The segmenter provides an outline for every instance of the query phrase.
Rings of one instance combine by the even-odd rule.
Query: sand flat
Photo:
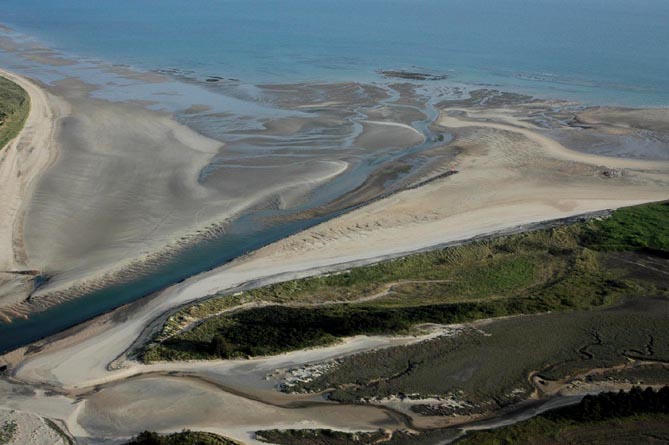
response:
[[[256,285],[316,274],[386,258],[424,248],[536,222],[667,198],[669,187],[669,166],[662,162],[585,155],[566,148],[511,114],[487,110],[485,120],[477,121],[476,113],[450,115],[444,108],[440,124],[456,136],[452,145],[458,148],[457,174],[385,198],[278,242],[228,264],[165,289],[156,296],[102,316],[56,341],[38,342],[39,352],[29,352],[24,348],[3,358],[13,366],[13,377],[32,385],[45,383],[84,400],[75,416],[68,416],[68,427],[85,435],[107,435],[114,438],[123,433],[119,426],[131,422],[134,428],[175,429],[168,426],[169,421],[180,427],[200,428],[248,440],[250,432],[271,417],[276,427],[347,427],[335,419],[355,418],[360,430],[394,422],[382,411],[357,412],[351,407],[307,408],[292,412],[276,406],[277,398],[284,404],[291,396],[267,396],[267,384],[259,384],[247,397],[223,389],[210,381],[229,384],[243,392],[252,381],[244,372],[257,376],[272,368],[336,355],[337,347],[341,353],[384,345],[372,338],[312,352],[299,351],[279,357],[247,362],[178,363],[142,365],[126,360],[124,353],[154,319],[175,306],[252,281]],[[229,424],[220,420],[230,403],[249,415]],[[188,417],[180,409],[159,411],[165,407],[183,400]],[[22,401],[22,408],[40,410],[37,399],[33,402]],[[160,372],[188,373],[182,376],[154,374]],[[90,392],[97,384],[105,386],[100,392]],[[208,407],[197,414],[191,408],[197,406]],[[140,412],[160,412],[158,416],[136,414]],[[256,411],[264,414],[260,420],[253,416]],[[602,174],[613,170],[621,174]]]

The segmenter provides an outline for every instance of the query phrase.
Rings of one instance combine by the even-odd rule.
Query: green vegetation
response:
[[[619,209],[610,218],[588,225],[582,236],[584,243],[594,249],[611,251],[640,250],[669,254],[669,202],[663,202]]]
[[[586,397],[578,404],[550,411],[528,420],[513,425],[492,430],[468,432],[462,439],[456,441],[457,445],[510,445],[515,444],[556,445],[561,444],[584,445],[588,444],[607,445],[668,443],[669,437],[669,387],[657,391],[635,387],[630,392],[606,393]],[[374,432],[342,432],[325,429],[308,430],[265,430],[256,432],[256,438],[264,442],[286,445],[431,445],[455,438],[457,430],[435,430],[413,433],[404,431],[388,432],[381,430]]]
[[[578,422],[585,422],[603,420],[613,418],[628,417],[633,415],[658,413],[669,414],[669,387],[665,386],[658,391],[650,387],[643,390],[639,387],[634,387],[628,392],[621,391],[617,392],[606,392],[593,395],[586,395],[577,405],[564,407],[548,412],[544,416],[554,421],[567,420]]]
[[[620,253],[652,255],[651,261],[661,261],[669,245],[669,203],[656,203],[616,211],[610,218],[472,243],[467,245],[418,254],[334,274],[284,282],[228,296],[219,296],[182,310],[170,318],[156,342],[142,352],[144,361],[227,358],[274,354],[301,348],[331,344],[340,338],[360,334],[396,334],[412,332],[417,325],[428,323],[449,324],[511,315],[588,309],[610,304],[624,297],[663,292],[665,279],[649,280],[632,270],[635,266],[621,257]],[[264,307],[234,309],[245,303],[264,303]]]
[[[132,439],[127,445],[239,445],[238,442],[225,438],[216,434],[205,432],[197,432],[186,430],[181,432],[163,435],[154,432],[144,431]]]
[[[192,330],[167,341],[161,350],[165,355],[184,353],[189,357],[204,358],[217,357],[226,358],[267,355],[303,348],[330,344],[340,338],[362,334],[388,334],[409,333],[414,326],[425,323],[451,324],[486,318],[492,318],[515,314],[527,314],[601,305],[611,301],[615,295],[627,287],[623,282],[599,281],[590,284],[588,298],[574,299],[568,294],[540,293],[538,297],[524,298],[509,298],[489,301],[400,307],[380,307],[373,304],[335,305],[316,307],[288,307],[275,305],[239,311],[209,321]],[[211,339],[205,342],[202,338]]]
[[[669,388],[665,387],[657,392],[649,388],[644,391],[637,387],[628,392],[604,393],[593,396],[586,396],[579,404],[550,411],[529,420],[510,426],[488,431],[469,432],[463,439],[457,441],[457,445],[548,444],[614,444],[665,443],[669,440]]]
[[[275,444],[306,445],[342,445],[361,444],[370,445],[378,443],[387,437],[386,433],[382,431],[349,433],[327,429],[318,429],[314,430],[265,430],[256,432],[256,439],[265,442]]]
[[[0,77],[0,150],[20,132],[29,113],[30,105],[30,100],[27,92],[18,85],[4,77]]]
[[[455,433],[451,431],[439,430],[428,431],[420,433],[401,431],[388,432],[381,430],[373,432],[344,432],[327,429],[316,429],[312,430],[265,430],[256,432],[256,439],[264,442],[281,445],[373,445],[377,444],[384,445],[428,445],[442,443],[446,439],[454,437]]]
[[[413,400],[409,409],[420,415],[472,415],[488,413],[516,403],[554,384],[585,384],[596,380],[665,383],[669,374],[669,204],[657,203],[617,211],[609,218],[471,243],[466,245],[423,253],[330,275],[286,282],[228,296],[221,295],[177,312],[156,342],[144,352],[144,360],[212,359],[268,354],[331,343],[350,335],[414,333],[425,323],[450,324],[483,319],[497,319],[484,324],[461,327],[457,332],[417,343],[355,354],[334,361],[322,371],[301,380],[290,379],[282,387],[287,392],[325,392],[330,400],[351,403],[372,402],[392,396]],[[579,408],[544,415],[514,426],[465,436],[463,444],[638,443],[668,436],[669,417],[663,410],[639,410],[639,405],[662,407],[664,402],[651,402],[655,395],[667,396],[667,390],[653,395],[646,391],[584,399]],[[381,443],[388,445],[440,443],[453,433],[445,429],[417,434],[402,432],[339,433],[327,430],[258,431],[258,438],[275,444],[326,445]],[[498,319],[505,315],[523,315]]]
[[[6,444],[12,441],[17,430],[18,426],[15,420],[5,421],[0,427],[0,444]]]

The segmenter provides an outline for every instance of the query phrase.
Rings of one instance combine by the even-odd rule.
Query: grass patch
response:
[[[30,107],[30,100],[26,91],[15,83],[3,77],[0,77],[0,150],[21,131],[29,113]]]
[[[144,431],[130,441],[125,445],[238,445],[240,443],[213,433],[184,430],[182,432],[167,434],[161,434],[154,432]]]
[[[588,224],[583,232],[582,242],[594,249],[612,251],[639,250],[648,250],[669,254],[669,202],[660,202],[616,210],[610,218]]]
[[[551,311],[571,310],[578,307],[590,307],[606,304],[626,287],[623,283],[604,280],[593,280],[581,285],[585,295],[564,292],[564,283],[539,290],[536,297],[526,298],[522,297],[460,303],[423,305],[400,307],[385,307],[372,304],[347,304],[316,307],[298,307],[270,306],[239,311],[209,321],[190,331],[169,339],[156,349],[164,357],[177,358],[229,358],[275,354],[292,350],[331,344],[340,338],[364,334],[409,334],[414,326],[425,323],[450,324],[517,314],[530,314]]]

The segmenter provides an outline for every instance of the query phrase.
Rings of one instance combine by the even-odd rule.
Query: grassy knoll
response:
[[[520,297],[483,301],[398,307],[378,306],[372,303],[313,307],[288,307],[276,305],[237,311],[202,324],[193,330],[172,338],[164,343],[159,351],[166,356],[178,359],[180,353],[189,358],[208,358],[215,357],[228,358],[265,355],[309,347],[331,344],[340,338],[363,334],[388,334],[409,333],[414,326],[425,323],[449,324],[516,314],[525,314],[603,305],[627,288],[623,282],[597,280],[597,287],[590,283],[590,293],[582,299],[573,298],[568,294],[552,289],[537,297],[526,298]]]
[[[611,218],[489,240],[418,254],[334,274],[284,282],[233,295],[222,295],[182,310],[170,318],[157,341],[143,352],[144,361],[225,358],[271,354],[332,343],[339,338],[359,334],[392,334],[409,332],[420,323],[453,323],[511,315],[586,309],[607,305],[623,297],[664,292],[666,280],[651,270],[664,267],[669,231],[669,204],[657,203],[616,211]],[[269,306],[229,310],[247,302],[261,302]],[[638,262],[661,262],[639,271]],[[203,321],[182,329],[198,319]]]
[[[3,77],[0,77],[0,150],[20,132],[29,113],[30,105],[30,100],[27,92],[18,85]]]
[[[213,433],[203,432],[198,432],[186,430],[181,432],[163,435],[154,432],[144,431],[130,441],[125,445],[239,445],[238,442],[228,439]]]
[[[577,405],[550,411],[529,420],[510,426],[488,431],[470,432],[462,439],[457,441],[457,445],[488,445],[521,444],[553,445],[569,443],[575,445],[587,444],[606,445],[669,443],[669,388],[665,387],[659,391],[635,389],[627,393],[604,393],[594,396],[587,396]]]

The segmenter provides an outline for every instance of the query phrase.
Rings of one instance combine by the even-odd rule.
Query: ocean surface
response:
[[[13,39],[47,47],[78,64],[58,66],[27,60],[0,46],[0,66],[48,83],[74,75],[101,87],[93,95],[119,100],[136,99],[156,102],[149,107],[178,112],[193,104],[206,104],[214,111],[229,111],[244,117],[266,118],[282,114],[283,110],[254,101],[213,93],[194,82],[159,84],[125,82],[99,67],[100,63],[128,66],[145,71],[167,71],[200,81],[212,76],[239,80],[239,90],[252,92],[255,84],[352,81],[388,82],[378,71],[403,69],[449,76],[437,87],[492,88],[551,98],[572,99],[583,103],[635,106],[669,106],[669,0],[175,0],[0,0],[0,23],[14,31],[0,30]],[[0,351],[4,351],[56,332],[234,258],[242,254],[319,222],[322,218],[274,225],[263,224],[257,214],[242,218],[225,237],[185,250],[147,275],[106,288],[34,316],[8,324],[0,324]],[[200,122],[198,131],[231,142],[231,127],[240,124],[232,119]],[[428,121],[414,123],[415,128],[428,136]],[[336,194],[336,183],[330,189],[324,196]]]
[[[669,105],[669,1],[661,0],[239,0],[0,0],[0,23],[38,39],[54,49],[67,53],[145,69],[183,69],[205,76],[215,75],[255,83],[272,83],[376,79],[378,69],[420,69],[450,75],[452,80],[592,103],[657,106]]]

